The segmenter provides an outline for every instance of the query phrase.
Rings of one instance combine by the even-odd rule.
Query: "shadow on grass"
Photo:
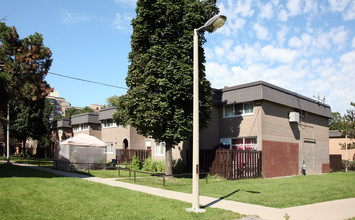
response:
[[[28,167],[20,166],[13,164],[0,163],[0,178],[19,177],[34,177],[47,178],[70,177],[76,177],[81,178],[92,177],[94,176],[89,173],[84,171],[80,171],[70,172],[62,170],[53,170],[53,172],[51,170],[46,170],[48,169],[52,169],[48,167]],[[58,173],[52,173],[56,171]]]
[[[226,195],[221,197],[216,200],[209,203],[204,206],[201,206],[201,208],[204,208],[209,207],[227,198],[232,195],[241,191],[244,191],[250,193],[258,194],[261,192],[253,191],[240,190],[236,190]]]
[[[7,164],[1,164],[0,162],[0,178],[19,177],[35,177],[48,178],[52,178],[63,177],[63,176],[48,172],[44,172],[40,170],[34,169],[29,167],[15,166],[17,165]]]

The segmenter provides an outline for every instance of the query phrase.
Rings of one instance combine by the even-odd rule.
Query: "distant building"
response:
[[[88,106],[96,112],[98,112],[105,106],[101,105],[95,104],[90,104],[92,105]]]
[[[53,107],[53,109],[50,116],[50,120],[52,120],[57,116],[65,116],[66,110],[71,107],[71,104],[68,102],[66,102],[65,98],[59,97],[59,92],[57,91],[53,91],[55,92],[52,92],[45,98],[49,99],[49,100]]]
[[[355,144],[355,139],[347,138],[342,133],[337,130],[330,130],[329,133],[329,153],[332,154],[338,154],[342,155],[342,160],[347,160],[354,161],[355,159],[355,149],[350,149],[350,146],[354,146]],[[346,142],[348,145],[348,149],[346,150],[345,146]],[[344,146],[344,148],[341,147]]]
[[[62,116],[64,117],[69,108],[74,108],[80,111],[80,110],[84,109],[81,107],[77,107],[71,106],[70,102],[68,102],[64,99],[66,98],[59,97],[59,92],[57,91],[53,91],[55,92],[51,92],[46,98],[49,99],[53,107],[53,109],[51,113],[50,120],[52,120],[57,116]],[[88,106],[96,112],[99,112],[103,107],[103,105],[94,104],[90,104],[92,105]]]

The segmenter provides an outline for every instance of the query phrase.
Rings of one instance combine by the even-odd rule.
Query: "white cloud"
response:
[[[344,10],[348,5],[350,1],[351,0],[328,0],[331,12],[332,11],[339,12],[343,12]]]
[[[130,23],[132,19],[129,15],[121,15],[120,13],[116,13],[116,16],[111,25],[115,29],[123,31],[129,31],[131,30],[131,26]]]
[[[355,0],[348,0],[342,1],[332,0],[325,2],[317,0],[290,0],[285,1],[273,0],[269,1],[259,0],[248,1],[220,0],[221,13],[227,15],[228,21],[220,31],[231,34],[227,41],[223,36],[214,34],[217,43],[212,49],[206,48],[207,61],[206,68],[207,77],[215,88],[222,88],[226,85],[231,86],[259,80],[263,80],[289,90],[293,91],[311,98],[315,95],[325,96],[327,104],[331,106],[333,111],[345,112],[349,107],[350,101],[355,101],[355,95],[353,83],[355,76],[355,39],[352,24],[349,20],[355,19]],[[338,16],[343,16],[344,21],[348,18],[347,22],[339,21]],[[243,9],[237,8],[243,4]],[[271,10],[274,15],[269,15]],[[224,13],[223,10],[230,14]]]
[[[137,0],[113,0],[117,3],[118,3],[122,4],[120,3],[126,4],[132,6],[136,6],[136,4]]]
[[[344,26],[339,26],[341,27],[333,28],[331,29],[329,33],[330,37],[331,38],[333,43],[339,47],[343,47],[346,42],[347,38],[347,33],[344,29]]]
[[[270,2],[264,5],[260,4],[259,9],[260,7],[260,12],[259,17],[263,19],[266,18],[266,19],[270,19],[272,18],[274,13],[273,11],[273,7],[271,3]]]
[[[288,14],[286,10],[282,9],[279,13],[278,17],[280,21],[286,22],[288,19]]]
[[[318,4],[317,1],[311,0],[305,0],[305,6],[303,10],[304,13],[317,13]]]
[[[212,87],[215,88],[222,88],[228,84],[224,84],[227,82],[232,78],[232,73],[231,71],[226,64],[221,64],[214,62],[208,62],[206,65],[206,76],[209,81],[211,81]]]
[[[242,44],[244,45],[239,45],[235,47],[234,47],[233,51],[229,57],[229,60],[232,62],[239,62],[240,60],[241,65],[244,66],[251,65],[261,59],[260,58],[259,52],[261,48],[259,44],[250,45],[246,44]]]
[[[278,6],[279,4],[279,0],[271,0],[271,1],[274,6]]]
[[[352,1],[347,10],[346,9],[346,13],[344,15],[344,20],[351,20],[355,19],[355,1]]]
[[[253,10],[249,10],[251,9],[250,2],[249,3],[245,1],[243,2],[238,2],[238,4],[237,5],[235,1],[227,1],[227,4],[222,3],[217,5],[220,9],[220,14],[222,14],[226,16],[227,17],[227,21],[224,27],[219,30],[217,30],[218,32],[228,36],[235,35],[237,34],[239,30],[243,28],[246,22],[246,21],[243,17],[243,15],[253,14]],[[244,3],[247,6],[241,7],[238,6]]]
[[[300,2],[301,4],[300,0],[289,0],[286,5],[289,12],[290,17],[291,16],[295,16],[300,14],[301,12],[301,7]]]
[[[312,37],[308,34],[302,34],[301,38],[303,42],[303,45],[307,47],[310,45],[311,45],[312,41]]]
[[[289,46],[291,47],[298,48],[302,47],[302,41],[297,37],[292,37],[289,41]]]
[[[218,29],[216,30],[221,32],[219,33],[222,33],[228,36],[232,35],[237,34],[239,30],[243,29],[244,26],[246,22],[246,20],[242,18],[238,18],[233,20],[230,20],[228,16],[228,21],[224,27],[220,29]]]
[[[329,11],[342,13],[344,20],[351,20],[355,19],[355,1],[353,0],[328,0],[329,2],[329,9],[331,10]]]
[[[62,10],[62,17],[61,19],[63,23],[71,24],[85,22],[89,22],[91,20],[88,16],[79,14],[77,14],[70,12],[67,10]]]
[[[262,40],[263,40],[267,39],[268,35],[268,31],[266,27],[264,27],[258,23],[255,23],[253,26],[254,31],[255,31],[258,38]]]
[[[289,29],[286,25],[282,25],[281,29],[277,34],[277,39],[279,46],[283,46],[283,45],[286,40],[286,35],[288,34],[289,30]]]
[[[275,48],[271,45],[265,45],[261,50],[261,51],[260,55],[264,57],[264,59],[272,62],[277,61],[275,62],[284,63],[289,63],[293,62],[298,55],[297,51],[285,48]]]
[[[226,55],[224,48],[217,46],[216,46],[214,50],[217,57],[217,58],[221,58],[225,57],[225,53]]]
[[[242,14],[240,15],[244,17],[249,17],[253,15],[254,14],[254,10],[252,8],[252,1],[250,0],[241,0],[239,1],[238,1],[236,9],[238,10],[234,11],[238,14],[238,13]]]

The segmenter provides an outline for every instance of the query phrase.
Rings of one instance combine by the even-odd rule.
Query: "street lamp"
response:
[[[223,26],[227,18],[223,15],[216,15],[210,19],[202,26],[194,30],[194,40],[193,65],[193,161],[192,165],[193,177],[193,185],[192,194],[193,198],[192,203],[192,208],[188,208],[187,211],[198,212],[205,212],[205,209],[200,209],[199,202],[199,82],[198,65],[199,67],[198,58],[198,31],[211,26],[214,30]]]

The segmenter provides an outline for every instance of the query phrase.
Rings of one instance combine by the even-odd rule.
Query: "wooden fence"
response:
[[[212,175],[218,175],[224,178],[231,179],[235,179],[256,178],[261,177],[262,167],[262,155],[261,151],[242,150],[220,149],[215,150],[200,150],[200,159],[199,164],[201,173],[202,171],[208,172]],[[192,151],[188,149],[187,154],[187,168],[191,173],[192,163]]]
[[[151,150],[143,150],[125,149],[118,149],[116,153],[116,162],[117,164],[121,164],[130,163],[135,155],[137,157],[139,158],[141,162],[143,162],[149,157],[151,157]]]

